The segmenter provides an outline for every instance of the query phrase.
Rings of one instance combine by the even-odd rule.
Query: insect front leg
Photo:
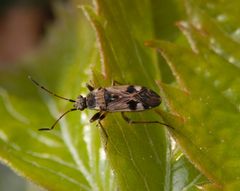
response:
[[[151,124],[149,123],[156,124],[160,124],[171,128],[174,129],[174,128],[167,124],[157,121],[136,121],[132,120],[126,116],[124,112],[121,112],[121,114],[124,120],[129,124]]]
[[[98,125],[99,125],[101,129],[104,134],[104,135],[106,138],[107,140],[108,138],[108,136],[106,131],[101,123],[101,119],[102,120],[106,117],[107,113],[107,112],[100,111],[95,114],[94,115],[90,120],[91,123],[97,120],[98,120]],[[105,147],[106,149],[106,146]]]
[[[91,123],[97,120],[99,121],[103,120],[106,116],[107,113],[102,111],[98,111],[100,112],[95,113],[91,119],[90,118],[90,123]]]

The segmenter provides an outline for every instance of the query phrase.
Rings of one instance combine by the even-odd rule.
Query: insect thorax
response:
[[[107,105],[109,101],[108,98],[108,94],[109,94],[107,90],[104,88],[100,88],[96,89],[92,91],[87,95],[86,100],[87,107],[90,109],[99,110],[107,110]]]
[[[87,95],[86,100],[86,104],[89,109],[95,109],[96,107],[96,91],[95,90],[91,92]]]

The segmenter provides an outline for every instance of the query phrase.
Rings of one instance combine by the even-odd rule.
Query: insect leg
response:
[[[98,125],[99,125],[101,129],[104,134],[104,135],[106,138],[107,141],[108,137],[108,136],[106,131],[101,123],[101,119],[102,121],[106,116],[107,113],[105,112],[100,111],[96,113],[90,120],[91,123],[97,120],[98,120]],[[106,140],[105,147],[106,149],[107,142]]]
[[[97,120],[98,120],[98,124],[99,124],[102,130],[106,136],[107,138],[108,136],[106,132],[101,123],[101,119],[102,121],[106,116],[107,113],[105,112],[100,111],[96,113],[90,120],[91,123]]]
[[[90,92],[94,90],[94,87],[88,84],[86,84],[86,86]]]
[[[103,133],[105,138],[104,149],[107,150],[108,136],[108,135],[101,122],[101,120],[102,120],[106,117],[107,113],[106,112],[102,112],[99,118],[98,123]]]
[[[95,122],[93,121],[99,120],[100,117],[102,112],[101,111],[96,113],[95,113],[91,119],[90,118],[90,123]]]
[[[104,135],[106,138],[107,139],[108,139],[108,135],[101,122],[101,120],[99,120],[98,123],[101,129],[104,134]]]
[[[121,112],[121,114],[124,120],[129,124],[146,124],[153,123],[154,124],[155,123],[163,125],[171,128],[174,129],[174,128],[167,124],[157,121],[134,121],[127,117],[124,112]]]
[[[120,85],[124,85],[123,84],[118,82],[119,81],[113,80],[112,82],[112,86]]]

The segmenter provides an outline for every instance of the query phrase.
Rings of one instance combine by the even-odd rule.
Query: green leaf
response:
[[[84,10],[95,28],[100,46],[100,52],[103,63],[104,78],[110,80],[116,80],[128,84],[140,84],[156,90],[155,80],[159,78],[159,71],[156,65],[156,56],[143,46],[144,41],[154,37],[154,28],[151,24],[151,3],[146,1],[140,4],[133,1],[129,6],[129,1],[114,2],[108,1],[97,1],[98,15],[89,7],[85,7]],[[182,185],[177,185],[173,180],[175,175],[174,166],[179,161],[174,161],[172,166],[170,162],[171,158],[171,153],[169,137],[161,126],[148,124],[142,125],[127,125],[125,121],[116,114],[111,116],[110,113],[108,117],[104,122],[104,128],[108,135],[105,145],[107,156],[114,171],[121,190],[170,190],[168,189],[180,190],[187,185],[193,183],[188,189],[194,188],[199,179],[194,182],[191,178],[186,178]],[[139,114],[127,114],[132,118],[136,120],[162,120],[155,115],[153,111],[146,112]],[[184,167],[186,173],[182,176],[201,176],[199,172],[190,168]],[[135,7],[136,12],[132,12],[131,7]],[[176,176],[182,174],[181,172],[176,172]],[[138,22],[135,20],[142,20],[143,22]],[[144,12],[144,16],[140,13]],[[147,32],[144,28],[148,28]]]
[[[177,81],[178,86],[174,87],[167,85],[159,84],[166,97],[169,109],[176,121],[169,121],[170,114],[164,114],[166,120],[176,128],[176,131],[173,131],[173,135],[177,140],[188,157],[211,181],[220,188],[222,187],[227,190],[236,189],[238,185],[236,177],[239,177],[240,154],[235,152],[239,145],[239,140],[237,136],[238,128],[240,124],[239,111],[239,93],[240,89],[239,82],[239,76],[240,72],[238,67],[229,63],[224,59],[205,47],[204,40],[204,34],[201,39],[197,30],[184,28],[195,37],[191,39],[196,43],[194,51],[201,50],[198,54],[193,53],[191,50],[176,46],[170,43],[161,41],[149,42],[150,46],[156,47],[167,61]]]
[[[164,42],[149,42],[150,45],[157,48],[165,58],[170,66],[178,83],[177,87],[173,87],[160,84],[168,101],[168,106],[172,112],[172,116],[164,112],[165,119],[175,121],[176,130],[173,134],[191,161],[210,179],[213,184],[201,187],[205,190],[238,190],[240,187],[238,178],[240,173],[239,169],[240,159],[240,154],[235,151],[239,149],[238,129],[240,125],[239,116],[240,95],[239,62],[238,44],[236,29],[237,25],[235,20],[236,16],[236,9],[240,4],[236,1],[230,5],[228,2],[222,2],[186,1],[186,5],[188,12],[188,21],[178,23],[178,25],[188,39],[193,51]]]
[[[103,14],[98,17],[90,7],[85,7],[85,11],[88,16],[95,27],[101,48],[101,54],[104,66],[103,67],[105,78],[118,81],[127,84],[141,84],[150,87],[154,87],[154,79],[158,71],[154,62],[155,56],[143,44],[145,38],[151,38],[152,34],[152,30],[143,31],[143,28],[147,27],[151,30],[150,19],[145,18],[140,25],[132,25],[140,15],[140,11],[133,14],[127,9],[129,2],[106,2],[98,1],[98,9]],[[169,149],[166,136],[163,128],[155,125],[129,125],[117,114],[113,115],[109,114],[108,118],[102,123],[108,135],[106,146],[106,152],[109,160],[114,171],[121,190],[151,190],[164,189],[165,185],[164,182],[169,181],[170,176],[166,176],[169,169],[166,168],[169,163],[167,153]],[[143,115],[128,115],[136,119],[147,119],[154,120],[154,113],[150,111]],[[140,5],[132,2],[139,7],[135,10],[144,10],[149,12],[149,2]],[[150,17],[150,14],[144,14],[145,17]],[[145,63],[149,63],[147,68]]]
[[[172,160],[171,175],[172,173],[171,190],[176,191],[180,190],[184,191],[188,190],[189,191],[195,191],[200,190],[195,186],[205,184],[207,183],[206,179],[203,175],[199,173],[199,171],[195,169],[191,163],[190,163],[186,157],[184,157],[182,153],[178,152],[177,157]]]

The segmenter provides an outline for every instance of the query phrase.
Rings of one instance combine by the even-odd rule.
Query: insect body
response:
[[[140,86],[128,85],[115,85],[116,82],[114,82],[113,86],[102,88],[101,87],[96,89],[93,87],[87,84],[88,91],[90,91],[86,97],[79,95],[76,100],[65,98],[54,93],[39,84],[34,80],[30,77],[29,77],[35,84],[49,93],[59,98],[70,101],[70,102],[74,102],[73,108],[69,110],[62,114],[52,126],[51,128],[42,128],[38,130],[50,130],[54,128],[57,123],[63,116],[72,111],[79,110],[84,110],[86,108],[99,111],[90,119],[90,122],[93,122],[97,120],[102,128],[101,121],[108,113],[115,112],[121,112],[123,119],[130,123],[158,123],[170,127],[170,126],[164,123],[157,121],[133,121],[126,116],[124,112],[133,112],[142,111],[156,107],[161,104],[161,99],[159,95],[152,90],[145,87]]]
[[[153,91],[144,87],[139,86],[125,85],[115,86],[103,88],[93,89],[85,98],[81,96],[78,97],[74,106],[77,109],[82,110],[86,108],[102,111],[114,112],[135,111],[142,111],[154,107],[158,106],[161,102],[160,96]]]

